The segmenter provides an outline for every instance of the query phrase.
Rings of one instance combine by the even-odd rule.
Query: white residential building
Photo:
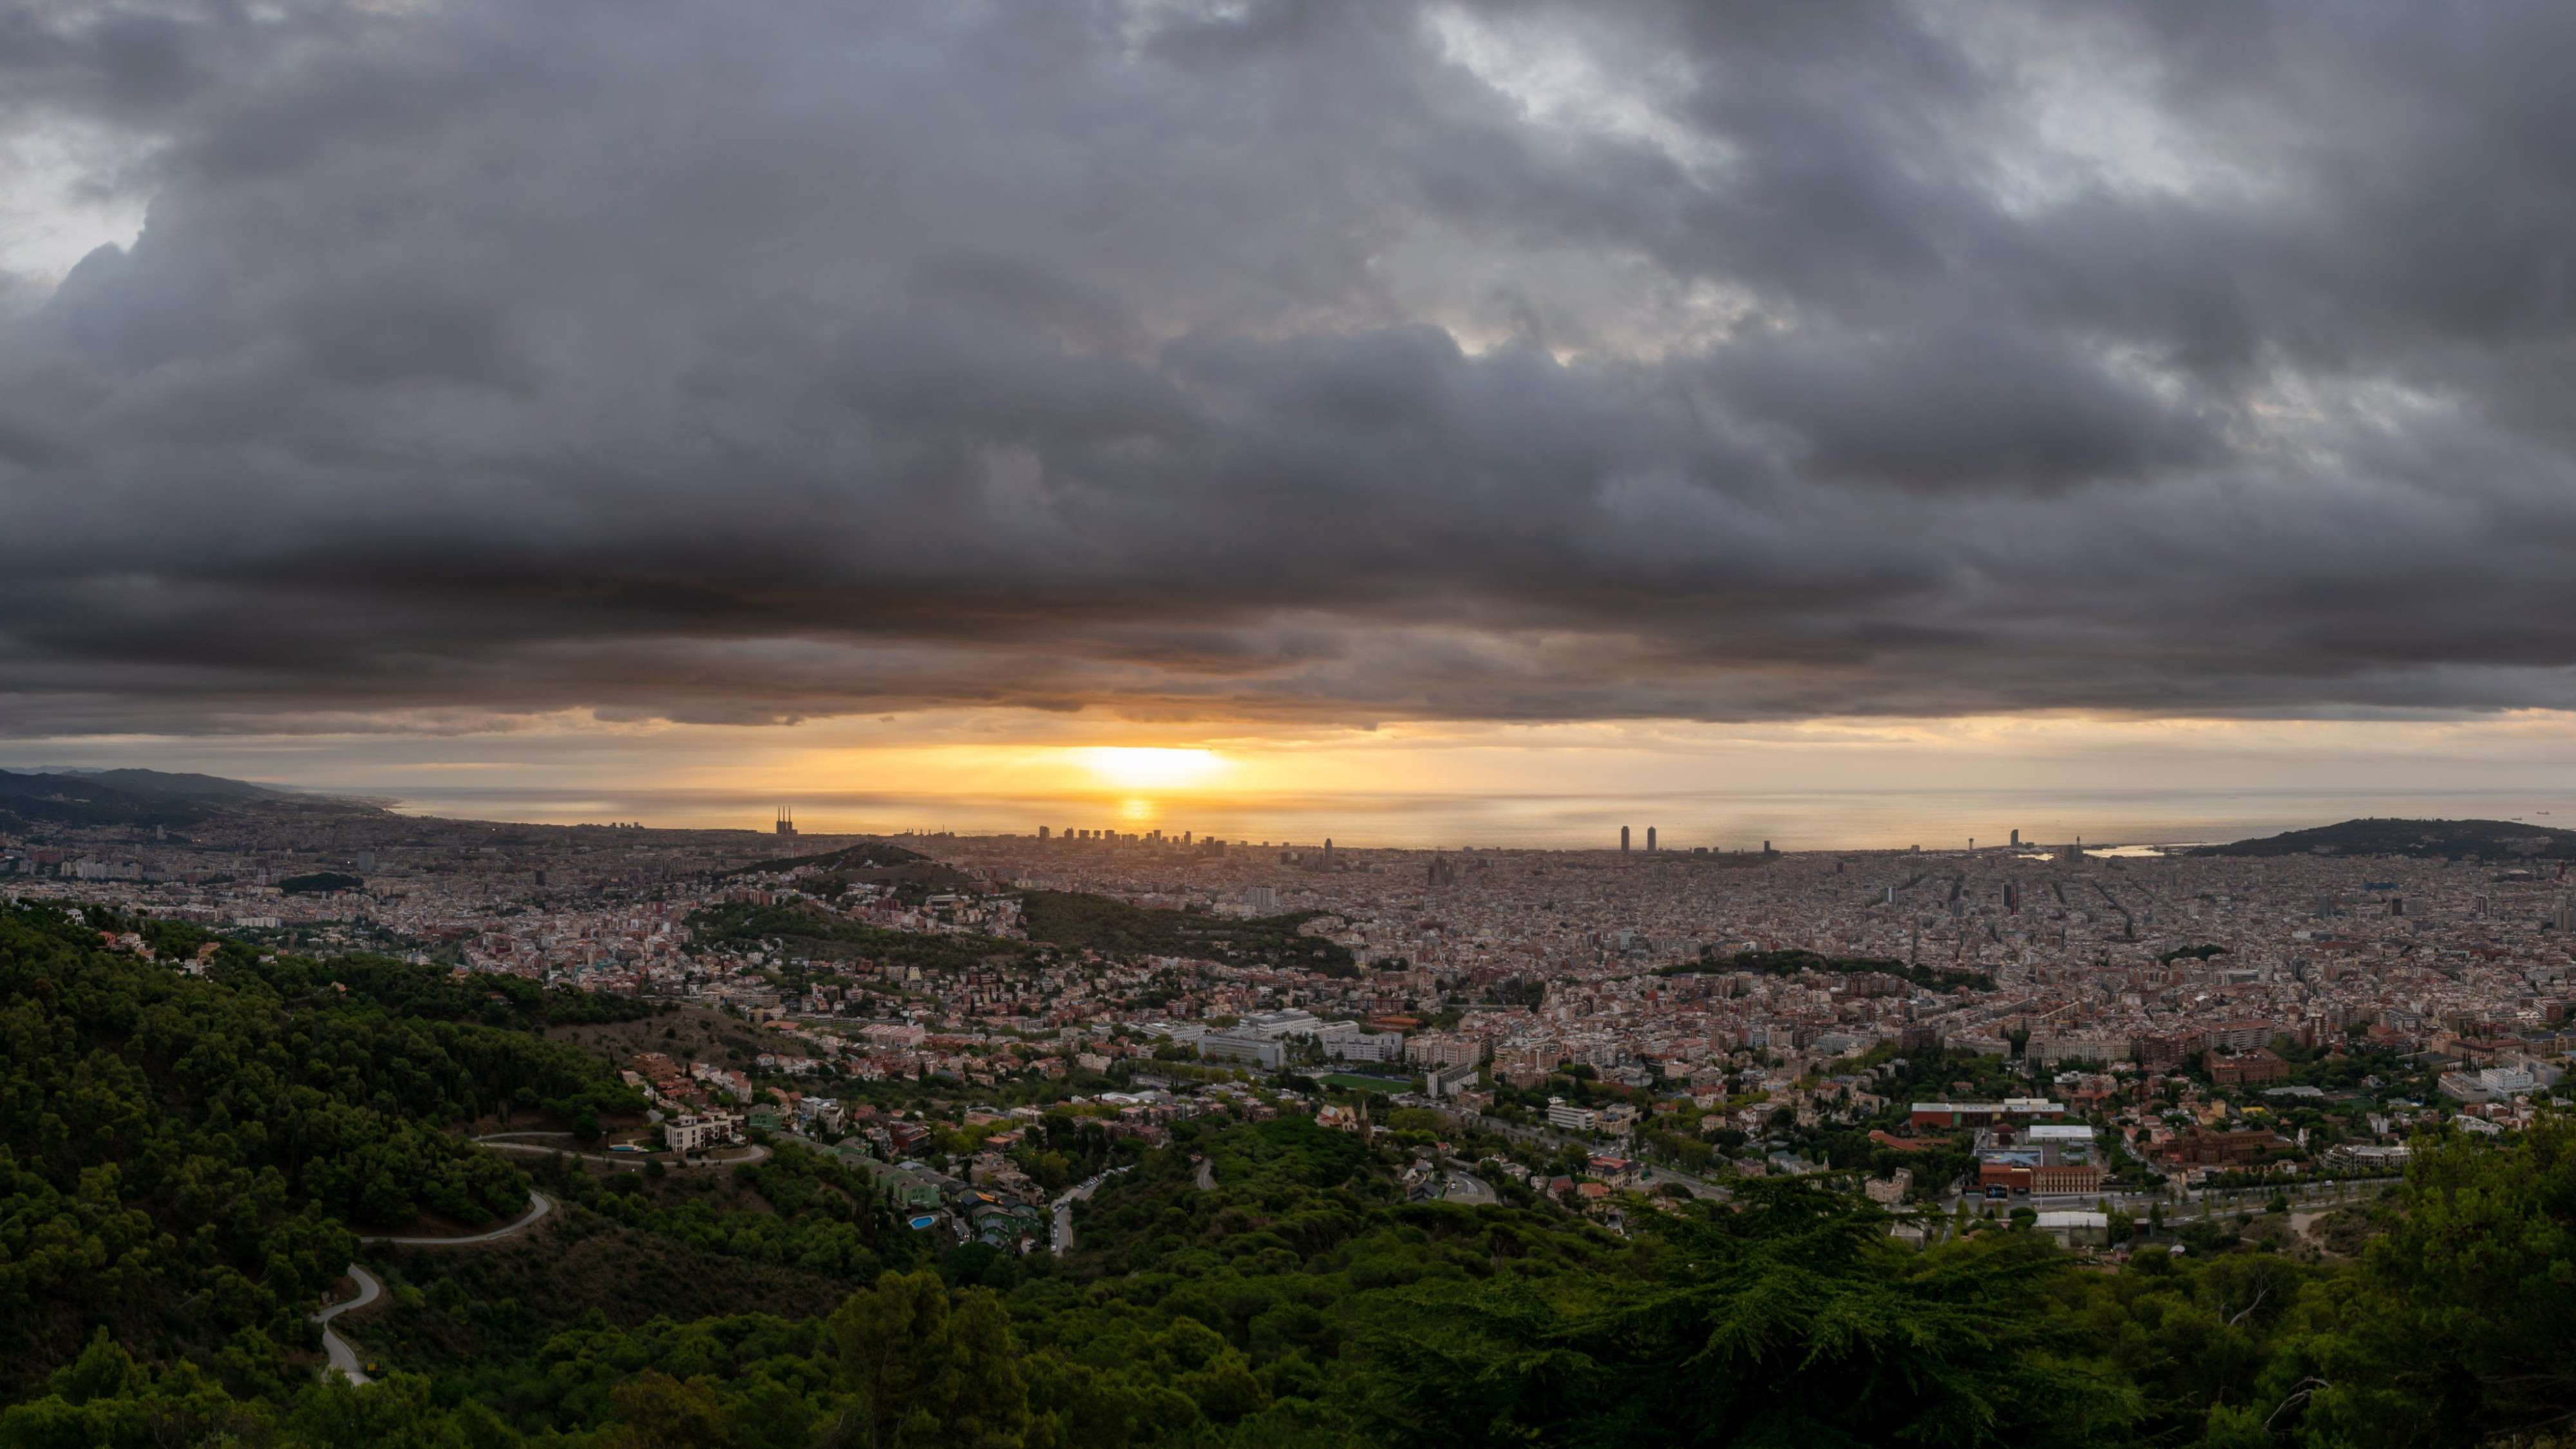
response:
[[[1598,1114],[1592,1110],[1571,1105],[1560,1098],[1550,1098],[1547,1113],[1547,1120],[1551,1126],[1570,1131],[1589,1132],[1596,1130],[1598,1123]]]

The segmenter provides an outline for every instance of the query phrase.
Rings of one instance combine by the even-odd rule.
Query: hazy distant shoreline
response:
[[[761,795],[735,790],[386,789],[355,784],[328,787],[337,795],[364,795],[404,813],[542,824],[631,821],[650,827],[768,829],[775,807],[789,805],[807,834],[951,830],[963,834],[1030,833],[1040,826],[1185,831],[1233,840],[1319,842],[1328,836],[1348,848],[1615,848],[1623,824],[1641,849],[1650,825],[1664,849],[1814,850],[1990,847],[2006,845],[2017,828],[2024,843],[2165,846],[2226,842],[2362,817],[2473,818],[2576,824],[2576,796],[2490,792],[2044,792],[1884,791],[1762,793],[1231,796],[1100,794],[1077,797],[1020,797],[836,791]]]

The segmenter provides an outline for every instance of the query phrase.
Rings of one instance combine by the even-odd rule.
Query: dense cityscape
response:
[[[1027,1249],[1040,1190],[991,1125],[1049,1102],[1107,1100],[1144,1136],[1218,1087],[1366,1131],[1369,1101],[1588,1149],[1553,1179],[1569,1202],[1655,1181],[1713,1193],[1725,1177],[1852,1169],[1886,1200],[2116,1209],[2123,1192],[2396,1172],[2411,1132],[2439,1120],[2487,1134],[2525,1127],[2558,1081],[2565,1049],[2571,915],[2554,835],[2538,828],[2453,854],[2345,854],[2335,843],[2238,855],[2022,844],[1945,851],[1397,850],[1078,828],[1005,836],[844,837],[429,820],[316,796],[195,812],[181,825],[22,823],[0,842],[6,892],[194,923],[281,952],[365,952],[720,1013],[765,1033],[748,1060],[710,1062],[642,1052],[619,1064],[656,1103],[660,1141],[685,1153],[765,1126],[838,1140],[919,1206],[947,1211],[971,1178],[1021,1214],[999,1230]],[[909,1159],[920,1136],[887,1088],[934,1086],[946,1122],[989,1126],[936,1167]],[[1516,1186],[1552,1172],[1546,1151],[1492,1160]],[[1465,1174],[1430,1190],[1474,1196],[1495,1188]]]

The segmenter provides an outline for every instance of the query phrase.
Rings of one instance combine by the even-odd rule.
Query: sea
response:
[[[1151,832],[1259,843],[1407,849],[1615,849],[1624,826],[1635,849],[1645,849],[1651,828],[1661,849],[1780,850],[1952,849],[2010,843],[2150,848],[2234,841],[2364,817],[2488,819],[2576,829],[2576,794],[2521,792],[2384,793],[1821,791],[1778,793],[1232,795],[1109,791],[1032,797],[848,792],[754,794],[714,789],[546,789],[454,786],[413,789],[396,796],[356,789],[404,813],[495,821],[771,831],[780,811],[789,811],[802,834],[1034,834],[1038,828]]]

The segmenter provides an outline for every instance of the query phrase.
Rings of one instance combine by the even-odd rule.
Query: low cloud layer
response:
[[[0,173],[14,206],[149,204],[142,234],[55,277],[0,278],[0,732],[267,731],[446,710],[747,722],[929,707],[1091,708],[1156,719],[1716,719],[2046,710],[2282,716],[2576,706],[2576,148],[2576,13],[2565,6],[1772,4],[1030,3],[38,4],[0,13],[0,147],[70,168]]]

